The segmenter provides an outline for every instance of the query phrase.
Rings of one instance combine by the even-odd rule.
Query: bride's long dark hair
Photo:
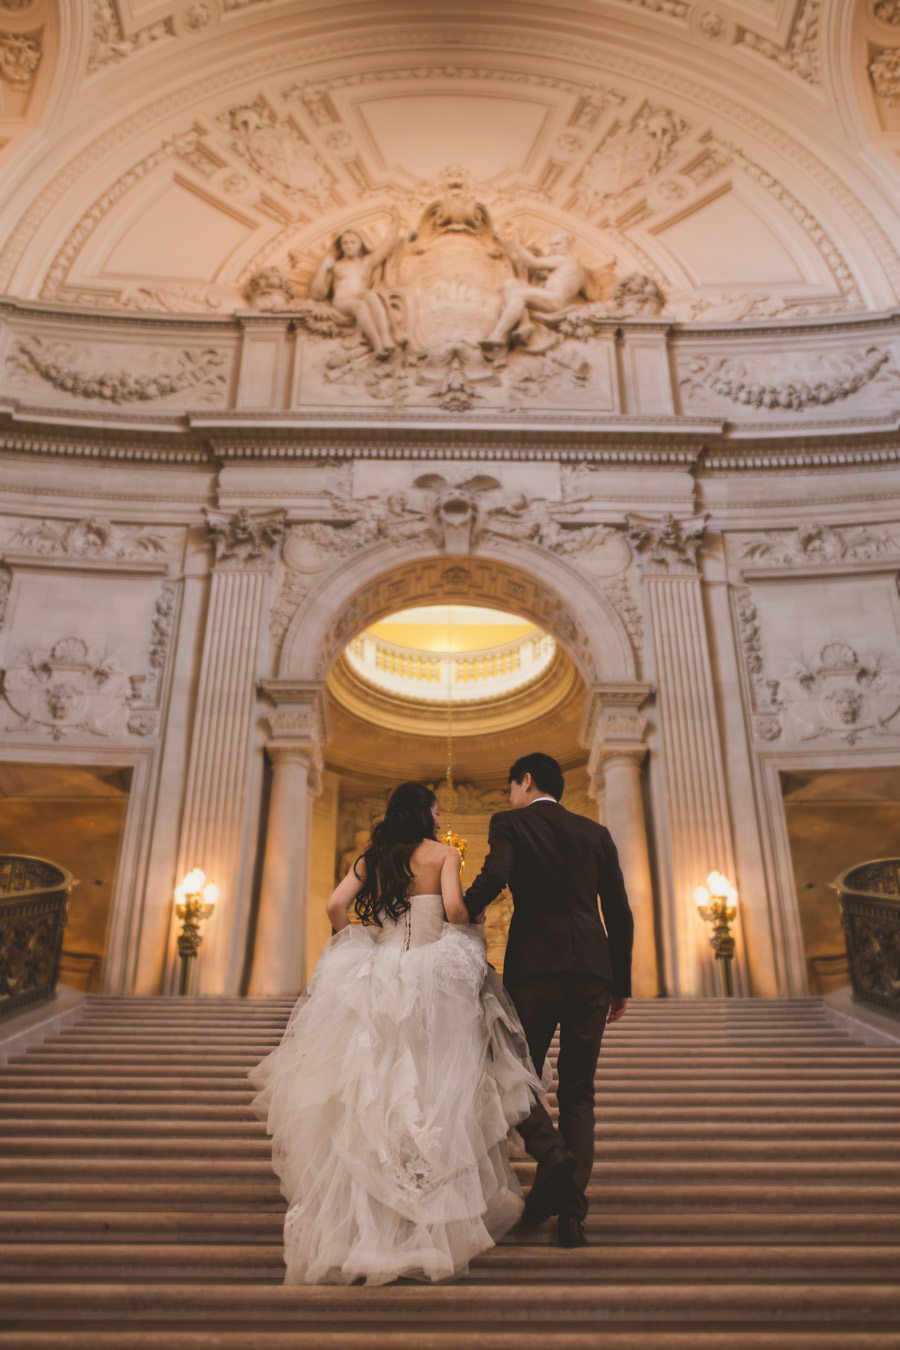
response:
[[[381,926],[384,915],[397,920],[410,909],[407,893],[414,878],[409,864],[413,853],[423,840],[436,838],[436,829],[432,813],[436,798],[433,790],[413,781],[400,784],[391,794],[383,820],[374,827],[369,845],[361,857],[365,867],[365,879],[355,901],[355,910],[362,923]]]

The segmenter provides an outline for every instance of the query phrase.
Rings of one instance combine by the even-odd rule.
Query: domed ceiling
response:
[[[682,320],[738,321],[889,308],[900,295],[900,3],[896,0],[702,0],[573,0],[569,3],[325,3],[265,0],[0,0],[0,142],[5,188],[0,218],[0,291],[16,298],[68,306],[205,315],[302,306],[329,245],[351,227],[371,250],[394,229],[413,252],[430,211],[461,231],[485,228],[501,249],[513,240],[541,255],[556,232],[567,232],[589,277],[589,297],[615,305],[630,297]]]

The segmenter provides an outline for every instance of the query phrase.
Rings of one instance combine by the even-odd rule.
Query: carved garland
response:
[[[759,408],[801,411],[809,407],[825,406],[848,398],[874,379],[890,359],[890,353],[873,347],[863,351],[851,352],[829,360],[825,355],[819,357],[818,371],[796,376],[790,380],[780,379],[772,380],[758,374],[753,362],[728,358],[699,357],[690,362],[687,373],[679,381],[689,394],[703,388],[734,403]]]
[[[67,343],[47,343],[35,337],[18,340],[6,362],[9,367],[22,373],[37,375],[59,390],[77,397],[100,400],[118,405],[141,401],[154,401],[191,389],[204,387],[211,392],[221,390],[226,384],[225,355],[213,348],[184,349],[171,355],[173,370],[162,369],[142,375],[126,370],[88,374],[78,368],[79,353]]]

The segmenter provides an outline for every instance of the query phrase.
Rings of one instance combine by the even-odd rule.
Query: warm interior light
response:
[[[220,892],[219,888],[215,883],[209,882],[203,888],[202,895],[204,901],[211,909],[218,900]]]
[[[187,874],[181,884],[187,894],[195,894],[200,893],[206,881],[206,876],[201,868],[195,867]]]
[[[705,907],[708,903],[710,899],[710,893],[706,886],[699,885],[694,889],[693,896],[694,900],[698,907]]]

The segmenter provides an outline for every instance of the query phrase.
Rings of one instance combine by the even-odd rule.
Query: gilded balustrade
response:
[[[347,660],[354,670],[370,683],[402,696],[437,701],[446,699],[449,685],[455,702],[503,695],[523,686],[540,675],[550,666],[556,651],[555,641],[546,634],[535,633],[500,646],[462,653],[429,653],[396,645],[364,632],[346,648]]]
[[[70,890],[77,882],[67,870],[47,860],[24,855],[0,855],[0,1017],[24,1007],[54,997],[57,982]]]
[[[854,1000],[874,1007],[900,1019],[900,859],[878,859],[859,864],[841,874],[832,885],[839,895]]]

